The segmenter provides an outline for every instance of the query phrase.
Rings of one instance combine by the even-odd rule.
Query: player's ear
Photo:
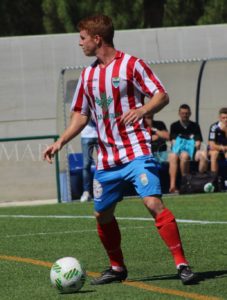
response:
[[[101,43],[102,41],[102,40],[101,36],[97,35],[95,35],[94,38],[94,40],[98,47]]]

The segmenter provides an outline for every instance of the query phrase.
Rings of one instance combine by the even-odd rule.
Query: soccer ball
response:
[[[209,193],[214,192],[215,187],[214,186],[211,182],[209,182],[205,184],[204,187],[204,192]]]
[[[61,293],[72,293],[77,291],[81,289],[86,279],[86,273],[77,259],[73,257],[65,257],[58,260],[52,265],[50,273],[50,279],[53,286]]]

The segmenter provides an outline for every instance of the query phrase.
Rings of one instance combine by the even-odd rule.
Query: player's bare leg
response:
[[[184,176],[190,173],[190,157],[188,153],[186,152],[182,152],[180,155],[180,165],[181,175]]]
[[[211,172],[213,172],[217,174],[218,174],[218,168],[219,170],[218,162],[219,152],[216,150],[211,150],[209,151],[211,166]]]
[[[198,150],[195,155],[195,160],[198,161],[199,164],[198,169],[200,173],[203,173],[207,171],[208,167],[208,165],[207,152],[203,150]]]
[[[169,167],[170,183],[169,193],[173,193],[177,192],[176,187],[176,181],[178,166],[178,160],[179,160],[178,156],[174,153],[170,153],[169,156]]]

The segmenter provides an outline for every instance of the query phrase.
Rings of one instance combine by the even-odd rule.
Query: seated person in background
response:
[[[153,155],[157,160],[159,162],[167,161],[168,159],[167,150],[167,146],[166,141],[170,140],[169,139],[169,133],[166,126],[164,122],[160,121],[153,120],[153,116],[151,115],[147,115],[146,117],[145,115],[145,120],[148,125],[151,129],[151,133],[152,139],[151,143],[152,147],[152,151]]]
[[[93,161],[93,153],[94,149],[98,150],[98,137],[95,123],[90,119],[88,123],[85,128],[81,131],[81,144],[83,159],[83,169],[82,173],[83,183],[83,193],[80,199],[80,202],[84,202],[89,201],[91,200],[91,196],[92,186],[93,176],[91,168]]]
[[[169,163],[170,185],[170,193],[177,192],[176,187],[176,182],[178,166],[178,160],[180,163],[180,167],[181,175],[183,176],[190,173],[190,160],[194,159],[199,162],[199,172],[205,172],[207,169],[207,156],[206,151],[200,150],[202,140],[202,136],[199,124],[190,120],[191,112],[191,108],[186,104],[184,104],[179,107],[179,120],[171,124],[170,131],[170,139],[172,143],[172,151],[169,155]]]
[[[210,126],[209,135],[208,147],[211,164],[211,172],[218,173],[218,160],[221,159],[227,159],[227,107],[219,109],[219,121],[215,123]]]

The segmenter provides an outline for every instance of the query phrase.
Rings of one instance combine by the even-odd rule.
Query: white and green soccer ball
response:
[[[72,293],[76,292],[80,290],[84,284],[86,279],[86,273],[80,263],[76,258],[72,257],[65,257],[58,260],[52,265],[50,273],[50,279],[53,286],[61,293]]]
[[[215,188],[213,184],[210,182],[209,182],[205,184],[204,187],[204,192],[209,193],[214,192]]]

